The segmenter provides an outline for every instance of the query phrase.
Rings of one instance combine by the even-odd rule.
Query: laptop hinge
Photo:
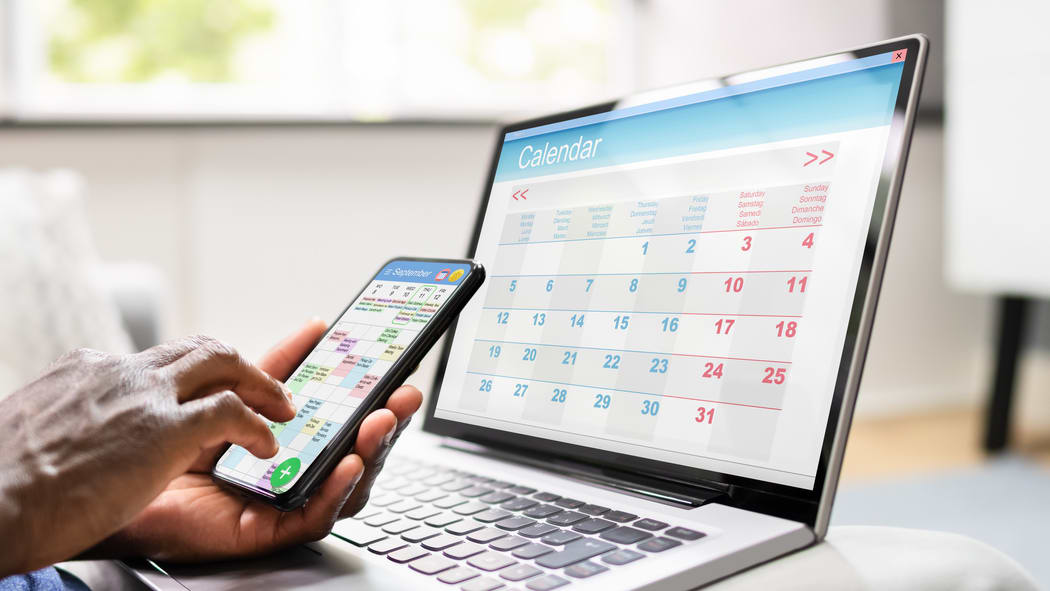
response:
[[[649,474],[622,471],[554,458],[539,458],[526,454],[491,447],[459,439],[447,437],[442,439],[441,445],[451,449],[524,465],[602,487],[667,504],[694,507],[725,498],[726,492],[717,488],[665,479]]]

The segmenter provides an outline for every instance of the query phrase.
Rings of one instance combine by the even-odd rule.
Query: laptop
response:
[[[500,131],[477,220],[471,255],[485,265],[489,277],[446,340],[438,375],[424,411],[423,431],[398,443],[363,512],[338,523],[327,539],[260,560],[208,565],[151,565],[134,571],[153,588],[410,589],[485,591],[500,589],[692,589],[816,543],[826,534],[892,230],[927,50],[927,40],[918,34],[799,62],[624,97],[613,102],[507,126]]]

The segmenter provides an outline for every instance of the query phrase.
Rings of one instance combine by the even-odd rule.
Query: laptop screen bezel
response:
[[[920,70],[925,47],[919,36],[906,37],[820,57],[704,81],[731,86],[738,77],[751,78],[767,72],[771,75],[817,67],[830,58],[861,58],[903,49],[907,50],[864,250],[818,465],[813,489],[804,489],[730,474],[674,464],[435,417],[437,402],[456,329],[454,324],[444,342],[432,392],[427,399],[423,431],[540,459],[546,462],[561,460],[615,470],[619,478],[636,475],[650,485],[654,479],[664,479],[679,485],[714,488],[728,492],[733,505],[804,522],[811,526],[817,522],[818,506],[826,493],[833,492],[841,459],[841,448],[833,466],[833,450],[844,443],[868,340],[891,228],[921,80],[915,73]],[[472,257],[477,248],[501,152],[507,133],[614,110],[623,103],[638,104],[638,99],[655,93],[645,92],[589,107],[507,125],[500,129],[477,216],[469,253]],[[657,91],[665,95],[685,94],[698,83],[694,82]]]

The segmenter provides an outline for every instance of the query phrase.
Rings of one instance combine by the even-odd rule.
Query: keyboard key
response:
[[[449,493],[444,492],[439,489],[431,489],[423,493],[415,496],[415,500],[424,503],[429,503],[448,496]]]
[[[399,538],[393,537],[374,543],[368,546],[368,550],[376,554],[386,554],[404,547],[408,545],[408,544]]]
[[[416,520],[423,520],[438,515],[441,511],[438,509],[424,506],[409,512],[405,514],[405,517]]]
[[[422,542],[422,547],[429,550],[436,551],[444,550],[462,542],[462,538],[448,534],[442,534],[435,537],[432,537]]]
[[[501,578],[515,582],[527,579],[543,573],[541,570],[526,564],[518,564],[501,570],[499,574]]]
[[[467,563],[472,566],[481,570],[488,571],[493,571],[502,569],[515,563],[513,559],[501,553],[489,551],[468,559]]]
[[[402,501],[393,504],[387,507],[387,510],[396,513],[406,513],[422,506],[421,504],[411,499],[403,499]]]
[[[408,531],[402,535],[402,539],[412,543],[417,543],[430,538],[440,535],[442,530],[426,526],[421,526]]]
[[[422,467],[415,470],[404,475],[404,477],[410,480],[421,480],[432,476],[436,473],[435,469],[428,467]]]
[[[484,523],[492,523],[508,517],[512,515],[510,512],[499,509],[490,509],[478,513],[473,517],[477,520]]]
[[[585,505],[583,501],[567,498],[562,497],[555,501],[555,505],[568,509],[575,509],[579,507]]]
[[[541,492],[534,494],[534,498],[542,502],[552,502],[557,500],[561,498],[560,496],[552,493],[546,492]]]
[[[408,546],[408,547],[398,550],[387,555],[389,559],[397,563],[405,563],[428,555],[429,552],[414,546]]]
[[[516,497],[501,504],[500,507],[506,510],[513,511],[522,511],[533,507],[539,504],[538,501],[524,497]]]
[[[667,527],[669,524],[649,518],[644,518],[634,523],[633,526],[642,529],[650,531],[656,531]]]
[[[625,526],[621,526],[604,532],[599,536],[603,539],[622,544],[633,544],[652,537],[652,533]]]
[[[399,520],[399,516],[389,513],[381,513],[364,520],[364,524],[374,527],[381,527],[395,521]]]
[[[512,552],[513,556],[524,559],[533,559],[546,554],[553,552],[554,548],[538,543],[531,543],[517,549]]]
[[[375,508],[370,505],[368,505],[356,514],[350,517],[356,520],[363,521],[369,518],[379,515],[383,513],[382,511]]]
[[[658,537],[646,541],[638,545],[639,549],[649,552],[661,552],[674,547],[682,545],[682,542],[670,538],[662,537]]]
[[[459,491],[459,495],[470,498],[479,497],[493,492],[493,490],[489,488],[480,486],[470,486],[472,487],[465,488]]]
[[[595,539],[584,538],[568,543],[561,551],[548,554],[537,559],[536,563],[540,566],[547,568],[562,568],[600,555],[610,551],[618,549],[615,545]]]
[[[386,494],[379,497],[371,499],[368,504],[369,506],[380,507],[386,507],[395,503],[403,501],[398,495],[390,494]]]
[[[607,567],[591,561],[587,561],[573,565],[565,569],[565,574],[575,578],[586,578],[609,570]]]
[[[496,527],[508,531],[514,531],[536,524],[536,521],[525,517],[510,517],[494,523]]]
[[[627,549],[622,549],[617,551],[606,554],[601,557],[601,561],[614,565],[623,565],[645,557],[642,553]]]
[[[443,498],[432,503],[434,506],[441,509],[448,509],[467,503],[467,499],[457,496],[450,496],[447,498]]]
[[[558,528],[552,525],[540,523],[538,523],[522,529],[518,531],[519,535],[529,538],[538,538],[553,532],[558,531]]]
[[[425,524],[435,527],[444,527],[462,520],[462,518],[454,514],[445,512],[447,513],[441,513],[424,521]]]
[[[515,495],[504,491],[495,491],[479,497],[480,501],[492,504],[496,504],[505,502],[515,498]]]
[[[468,542],[466,542],[450,548],[444,552],[445,556],[459,560],[471,557],[486,551],[486,547]]]
[[[453,480],[455,476],[448,473],[438,473],[422,481],[423,484],[428,486],[435,487],[440,486]]]
[[[587,534],[595,534],[617,526],[614,522],[598,518],[590,518],[575,524],[572,528],[576,531]]]
[[[602,516],[606,519],[620,523],[624,523],[632,521],[638,517],[637,515],[621,511],[610,511]]]
[[[464,567],[458,567],[454,569],[446,571],[437,577],[439,581],[448,584],[456,584],[477,577],[478,573],[471,569]]]
[[[535,493],[536,489],[523,486],[514,486],[506,490],[509,492],[519,495],[529,495]]]
[[[388,490],[392,491],[404,487],[409,486],[412,482],[404,478],[392,478],[390,479],[381,479],[376,482],[376,487],[383,490]]]
[[[474,542],[481,543],[489,543],[495,540],[503,537],[507,535],[505,532],[491,527],[486,527],[486,528],[468,535],[467,539]]]
[[[566,544],[582,537],[580,534],[569,531],[559,531],[547,535],[541,538],[541,541],[549,544],[558,545]]]
[[[457,535],[465,535],[481,529],[485,526],[480,523],[472,521],[462,521],[450,525],[445,528],[447,532]]]
[[[533,518],[545,518],[563,511],[562,509],[549,505],[540,505],[529,509],[524,512],[524,515]]]
[[[504,489],[509,488],[514,486],[514,484],[510,482],[506,481],[500,481],[496,480],[496,481],[487,482],[487,486],[497,489]]]
[[[388,537],[384,532],[376,528],[368,526],[361,522],[352,520],[343,520],[336,523],[332,530],[334,534],[357,546],[365,546]]]
[[[454,512],[461,515],[473,515],[489,509],[487,505],[473,500],[472,502],[458,506],[453,509]]]
[[[449,492],[455,492],[471,487],[473,483],[469,481],[461,479],[457,479],[459,480],[454,480],[441,485],[441,490]]]
[[[383,531],[389,534],[398,535],[415,528],[419,527],[419,523],[408,520],[401,520],[382,527]]]
[[[578,508],[579,511],[588,515],[597,516],[607,512],[610,510],[609,508],[594,504],[586,504]]]
[[[570,581],[552,574],[549,574],[542,577],[531,580],[526,585],[527,588],[533,591],[549,591],[565,585]]]
[[[554,515],[548,518],[548,522],[555,525],[563,526],[572,525],[583,520],[587,519],[587,515],[573,511],[564,511],[564,512]]]
[[[414,483],[406,487],[401,488],[396,491],[399,495],[412,497],[431,490],[430,487],[418,483]]]
[[[529,542],[526,540],[517,536],[507,536],[491,543],[490,547],[495,550],[504,551],[509,551],[528,544]]]
[[[457,566],[456,562],[440,556],[433,555],[410,562],[409,567],[412,569],[427,575],[433,575],[448,570]]]
[[[504,586],[502,582],[493,578],[485,577],[486,578],[475,579],[468,582],[460,588],[463,591],[492,591],[500,588]]]
[[[704,533],[681,527],[675,527],[665,532],[666,535],[689,541],[696,540],[706,536]]]

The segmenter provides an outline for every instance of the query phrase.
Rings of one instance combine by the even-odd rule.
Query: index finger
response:
[[[272,420],[281,422],[291,420],[296,411],[290,400],[290,393],[285,387],[267,374],[247,361],[231,347],[217,341],[212,340],[205,342],[198,348],[186,354],[166,368],[173,375],[178,391],[178,399],[180,403],[200,398],[224,390],[232,390],[250,407]]]

